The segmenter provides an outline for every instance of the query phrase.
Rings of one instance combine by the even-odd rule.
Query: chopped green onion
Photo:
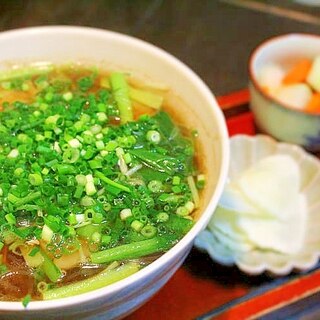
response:
[[[92,222],[96,224],[97,224],[101,223],[104,219],[104,217],[102,213],[98,212],[94,212],[92,219]]]
[[[125,153],[123,156],[123,160],[124,160],[126,164],[128,164],[132,162],[132,158],[130,154],[129,153]]]
[[[23,298],[22,303],[25,309],[27,307],[31,300],[31,296],[32,295],[28,294]]]
[[[63,98],[65,101],[69,101],[72,100],[73,96],[72,92],[67,92],[63,94]]]
[[[79,159],[80,155],[80,151],[78,149],[74,148],[69,148],[64,151],[62,158],[65,163],[74,163]]]
[[[70,225],[76,225],[78,222],[76,218],[76,215],[74,213],[70,213],[68,217],[68,221]]]
[[[9,224],[15,225],[16,223],[16,217],[11,213],[9,213],[5,215],[5,218]]]
[[[101,239],[101,233],[97,232],[94,232],[91,237],[91,240],[96,243],[100,243]]]
[[[193,202],[192,201],[188,201],[187,203],[186,201],[185,207],[188,210],[189,214],[195,209],[195,206]]]
[[[61,270],[55,265],[53,261],[49,258],[45,252],[41,251],[42,257],[43,255],[44,260],[42,264],[42,268],[44,272],[52,282],[56,282],[61,278],[62,274]]]
[[[86,193],[88,196],[94,195],[97,191],[95,186],[94,183],[93,177],[90,173],[89,175],[86,175],[86,183],[85,187]]]
[[[87,209],[84,211],[85,220],[91,220],[94,214],[94,210],[91,208]]]
[[[91,197],[87,196],[85,196],[81,199],[80,204],[83,206],[87,207],[91,206],[95,204],[95,200]]]
[[[24,170],[21,168],[19,167],[14,170],[14,175],[18,177],[22,174]]]
[[[35,247],[30,251],[29,255],[30,257],[34,257],[40,250],[41,249],[37,246]]]
[[[4,264],[0,264],[0,275],[2,275],[8,271],[8,267]]]
[[[161,136],[159,132],[154,130],[149,130],[151,131],[148,131],[146,136],[147,140],[155,144],[158,144],[161,140]]]
[[[95,170],[94,175],[100,179],[104,182],[114,187],[126,192],[130,193],[132,191],[127,187],[122,185],[110,179],[105,176],[100,172]]]
[[[111,210],[111,206],[110,203],[105,203],[103,206],[104,211],[108,212],[109,211]]]
[[[197,188],[202,189],[204,187],[205,183],[205,176],[204,174],[200,174],[197,176],[197,180],[196,184]]]
[[[106,144],[105,149],[107,151],[111,151],[115,150],[118,146],[118,143],[116,141],[112,140],[110,141]]]
[[[86,176],[84,175],[78,174],[80,175],[76,175],[76,177],[75,177],[78,184],[82,186],[85,186],[87,182]]]
[[[102,129],[101,125],[97,124],[96,124],[90,128],[90,130],[94,136],[95,135],[98,134]]]
[[[187,209],[185,206],[179,206],[176,211],[177,215],[182,216],[187,216],[189,213],[188,207]]]
[[[179,185],[181,181],[181,178],[178,176],[174,176],[172,180],[172,184],[175,185]]]
[[[46,242],[50,242],[54,234],[54,233],[51,229],[50,227],[45,224],[42,229],[42,233],[41,236],[42,240],[44,240]]]
[[[62,117],[58,114],[56,114],[54,115],[50,116],[45,120],[45,124],[51,126],[52,130],[58,123],[58,120]]]
[[[33,141],[25,134],[20,133],[17,137],[20,142],[25,143],[29,142],[30,140]]]
[[[27,83],[23,83],[21,88],[23,91],[27,91],[31,88],[30,87]]]
[[[43,293],[49,289],[49,285],[45,282],[44,281],[40,281],[37,285],[37,289],[40,293],[44,294]]]
[[[133,114],[131,102],[129,96],[129,92],[128,85],[125,79],[124,74],[117,72],[115,72],[110,74],[110,82],[114,97],[119,109],[120,115],[120,120],[122,124],[133,120]]]
[[[97,114],[97,118],[99,122],[105,122],[108,118],[105,112],[98,112]]]
[[[172,186],[172,192],[173,192],[177,194],[181,193],[182,189],[178,186]]]
[[[67,194],[58,194],[57,197],[57,204],[61,206],[65,206],[64,207],[68,206],[69,202],[69,195]]]
[[[51,171],[47,168],[43,168],[41,171],[41,173],[45,176]]]
[[[102,162],[102,160],[100,159],[95,159],[88,161],[88,162],[91,169],[98,169],[103,167]]]
[[[75,138],[74,138],[70,140],[69,139],[68,144],[69,144],[71,148],[80,148],[81,146],[81,144],[79,140]]]
[[[106,244],[110,243],[111,239],[112,239],[110,235],[104,235],[106,234],[102,235],[101,240],[101,244],[104,245],[108,245]]]
[[[97,135],[95,136],[97,140],[102,140],[104,136],[103,135],[102,133],[97,133],[99,134],[95,134]]]
[[[57,171],[58,169],[59,174],[64,175],[72,174],[76,173],[76,170],[74,166],[69,164],[57,164],[56,167]]]
[[[54,143],[54,147],[53,148],[56,152],[60,154],[62,151],[60,147],[58,142],[56,140]],[[54,132],[57,134],[60,134],[56,132]]]
[[[11,83],[12,82],[6,81],[1,83],[1,87],[6,90],[10,90],[12,86]]]
[[[43,180],[41,175],[37,173],[33,173],[35,174],[29,174],[29,182],[32,184],[30,185],[39,186],[43,184]]]
[[[120,212],[120,216],[121,220],[125,220],[129,217],[132,216],[132,212],[130,208],[125,208],[127,209],[122,209]]]
[[[143,227],[140,232],[141,232],[142,235],[147,238],[152,238],[157,234],[157,230],[156,227],[155,227],[151,225],[147,225]]]
[[[159,222],[164,222],[168,221],[169,217],[169,215],[165,212],[161,212],[159,213],[158,213],[156,217]]]
[[[7,156],[9,158],[13,158],[11,159],[16,158],[19,156],[19,152],[18,149],[12,149]]]
[[[134,220],[133,222],[132,220],[131,227],[131,228],[137,232],[138,232],[143,228],[144,224],[138,220]]]
[[[99,150],[103,150],[105,146],[103,141],[99,140],[94,144],[96,144],[96,148]]]
[[[45,101],[47,102],[51,102],[52,101],[54,96],[52,92],[47,92],[44,97]]]
[[[155,180],[151,180],[148,184],[148,188],[150,191],[154,193],[158,193],[162,191],[163,187],[163,185],[161,181]]]
[[[14,202],[15,206],[18,207],[24,204],[30,203],[31,202],[41,197],[41,193],[40,191],[36,191],[36,192],[31,193],[26,196],[26,197],[18,199],[18,200]]]
[[[82,195],[84,191],[85,187],[86,186],[80,185],[79,184],[76,188],[75,192],[74,193],[74,198],[79,199]]]

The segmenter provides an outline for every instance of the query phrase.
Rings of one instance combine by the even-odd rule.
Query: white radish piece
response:
[[[218,229],[213,230],[215,238],[217,239],[218,243],[222,244],[226,249],[226,252],[230,251],[234,253],[241,253],[250,251],[254,249],[254,245],[251,243],[246,239],[236,239],[225,234]]]
[[[234,252],[225,246],[221,241],[217,240],[216,236],[211,232],[208,230],[204,230],[196,237],[195,242],[195,246],[203,250],[207,251],[212,258],[219,261],[221,263],[225,265],[232,265],[234,262]]]
[[[249,200],[250,202],[255,204],[258,209],[280,220],[287,220],[288,216],[293,216],[293,213],[288,205],[299,193],[300,181],[300,173],[298,165],[294,159],[287,155],[281,154],[270,156],[261,160],[244,172],[236,182],[243,193]]]
[[[208,225],[208,229],[227,247],[233,251],[247,251],[253,248],[253,246],[248,239],[245,233],[239,228],[238,223],[239,213],[228,210],[218,206],[213,216]]]
[[[274,94],[274,98],[285,105],[294,109],[301,110],[303,110],[310,100],[312,96],[312,91],[310,88],[307,84],[299,83],[300,84],[295,84],[283,86],[279,87],[279,88]]]
[[[290,209],[292,212],[292,217],[285,222],[273,219],[258,219],[241,216],[238,221],[239,226],[249,239],[252,242],[259,248],[272,250],[287,254],[295,254],[302,248],[305,236],[307,213],[306,200],[304,196],[300,195],[290,200]]]
[[[283,68],[276,64],[271,63],[261,67],[257,74],[257,78],[258,82],[262,88],[267,88],[270,93],[280,86],[282,82],[282,80],[285,74],[285,72]]]
[[[233,183],[227,183],[224,190],[222,195],[219,201],[219,206],[225,209],[238,212],[239,213],[247,215],[260,216],[268,215],[268,214],[257,208],[254,204],[249,201],[237,186]]]

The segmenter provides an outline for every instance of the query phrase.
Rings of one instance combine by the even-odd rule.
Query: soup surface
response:
[[[194,166],[194,146],[195,134],[177,126],[166,111],[165,90],[147,84],[138,86],[126,74],[118,72],[102,72],[96,68],[75,65],[61,66],[32,66],[11,70],[0,74],[0,166],[1,170],[0,191],[0,291],[1,299],[12,301],[22,300],[25,305],[31,300],[63,298],[100,288],[133,274],[151,262],[174,245],[193,226],[193,216],[199,205],[199,190],[204,186],[204,177]]]

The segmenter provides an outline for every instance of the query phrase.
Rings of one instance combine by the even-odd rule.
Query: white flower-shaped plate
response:
[[[270,155],[279,154],[284,154],[291,155],[299,164],[301,171],[301,193],[305,195],[307,202],[307,225],[306,235],[302,249],[298,252],[292,255],[288,255],[271,251],[263,251],[258,249],[254,249],[246,252],[236,253],[228,248],[226,244],[218,240],[214,233],[207,228],[199,234],[195,241],[195,246],[202,250],[207,251],[211,258],[221,264],[229,266],[236,265],[239,269],[248,274],[255,275],[265,272],[277,276],[285,275],[293,271],[305,271],[315,266],[319,260],[320,254],[320,161],[300,147],[296,145],[284,143],[280,143],[269,137],[264,135],[258,135],[253,137],[244,135],[236,135],[230,139],[230,164],[228,178],[231,180],[235,179],[239,174],[261,159]]]

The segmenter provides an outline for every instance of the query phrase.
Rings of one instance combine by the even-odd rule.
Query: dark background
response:
[[[188,65],[202,77],[216,95],[221,95],[246,87],[247,83],[247,64],[250,53],[256,45],[269,37],[290,32],[301,32],[320,33],[320,9],[301,5],[289,0],[273,1],[227,0],[98,0],[94,1],[86,0],[16,0],[0,0],[0,31],[23,27],[45,25],[82,25],[112,30],[134,36],[152,43],[166,50],[180,59]]]

